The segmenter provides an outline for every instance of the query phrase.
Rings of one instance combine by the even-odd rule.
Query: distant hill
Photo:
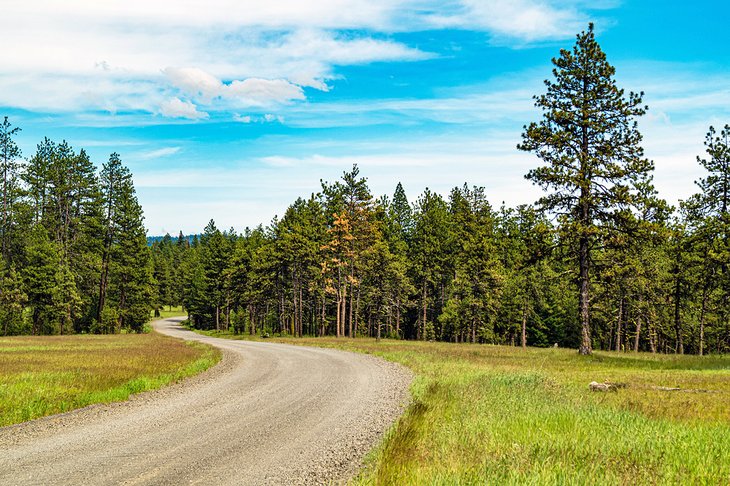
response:
[[[162,235],[164,236],[147,236],[147,244],[148,246],[152,246],[155,242],[159,242],[166,236]],[[192,242],[192,241],[195,236],[200,236],[198,235],[189,235],[185,236],[184,234],[184,238],[188,240],[188,242]],[[171,237],[173,244],[176,244],[178,240],[178,236],[175,236]]]

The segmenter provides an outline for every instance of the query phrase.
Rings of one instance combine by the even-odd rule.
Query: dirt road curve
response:
[[[224,360],[209,372],[164,389],[136,396],[126,403],[102,405],[0,429],[0,485],[100,484],[324,484],[344,481],[356,472],[363,457],[402,410],[407,400],[410,374],[402,367],[368,356],[335,351],[278,344],[224,340],[200,336],[180,328],[174,320],[158,321],[157,330],[172,336],[209,343],[224,350]]]

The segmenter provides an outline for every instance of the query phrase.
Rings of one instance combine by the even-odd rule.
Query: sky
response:
[[[616,80],[627,91],[643,92],[649,112],[639,120],[646,155],[656,163],[655,182],[659,195],[673,204],[696,191],[693,181],[704,175],[697,163],[708,127],[730,124],[730,51],[727,47],[730,5],[727,1],[624,0],[297,0],[109,0],[101,2],[82,0],[2,0],[0,66],[0,114],[22,129],[16,140],[27,158],[44,136],[86,150],[99,167],[115,151],[132,172],[149,235],[199,233],[211,218],[221,228],[242,229],[268,223],[296,199],[320,190],[321,180],[334,181],[357,163],[375,195],[391,194],[399,180],[413,203],[426,187],[443,195],[465,183],[484,187],[493,206],[533,203],[542,193],[523,176],[540,162],[534,155],[516,150],[525,124],[541,119],[531,97],[544,91],[543,80],[551,77],[551,59],[574,44],[576,34],[594,22],[598,41],[616,70]]]

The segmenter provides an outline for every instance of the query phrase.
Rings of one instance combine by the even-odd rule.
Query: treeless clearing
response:
[[[21,422],[44,416],[64,412],[92,404],[126,400],[131,394],[157,388],[208,368],[219,360],[220,352],[197,343],[187,343],[155,333],[147,334],[50,336],[24,336],[0,338],[0,426]]]

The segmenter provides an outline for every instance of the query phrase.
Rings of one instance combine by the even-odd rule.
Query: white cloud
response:
[[[159,158],[166,157],[177,154],[181,151],[181,147],[177,146],[178,147],[166,147],[158,149],[142,152],[137,154],[136,158],[143,160],[157,159]]]
[[[199,97],[207,101],[220,95],[223,88],[222,82],[218,79],[210,74],[199,68],[189,67],[185,68],[167,67],[162,71],[173,85],[190,96],[195,97]]]
[[[166,117],[175,118],[182,118],[194,120],[209,118],[209,113],[198,111],[196,106],[192,103],[188,101],[183,101],[178,98],[172,98],[165,101],[160,105],[159,113]]]
[[[273,79],[249,78],[242,80],[234,80],[229,83],[225,83],[202,69],[188,67],[184,68],[168,67],[162,71],[174,87],[178,89],[191,98],[196,98],[205,103],[209,103],[216,98],[235,100],[245,106],[263,106],[273,103],[284,103],[305,98],[302,88],[284,79]]]
[[[540,0],[459,0],[444,3],[451,8],[434,10],[429,19],[433,25],[439,27],[480,30],[491,33],[494,38],[504,43],[508,42],[514,44],[514,42],[529,43],[537,41],[571,38],[578,31],[587,27],[588,17],[568,2]]]
[[[231,111],[240,106],[301,101],[305,95],[302,87],[328,91],[328,81],[337,78],[337,66],[384,61],[415,61],[429,58],[431,54],[388,38],[388,34],[438,28],[482,29],[519,41],[574,35],[574,19],[580,16],[571,9],[554,7],[545,0],[519,0],[517,8],[505,0],[485,2],[473,0],[320,0],[314,3],[289,0],[266,2],[231,0],[190,0],[181,5],[177,0],[106,2],[35,0],[7,0],[3,5],[0,28],[6,38],[13,39],[13,47],[0,51],[0,105],[38,111],[106,111],[110,113],[154,112],[172,96],[194,102],[208,111]]]
[[[223,96],[237,99],[248,105],[265,105],[272,102],[277,103],[285,103],[291,101],[305,99],[304,94],[301,88],[283,79],[278,79],[272,80],[256,78],[249,78],[241,81],[235,80],[229,85],[225,85],[223,92]]]

